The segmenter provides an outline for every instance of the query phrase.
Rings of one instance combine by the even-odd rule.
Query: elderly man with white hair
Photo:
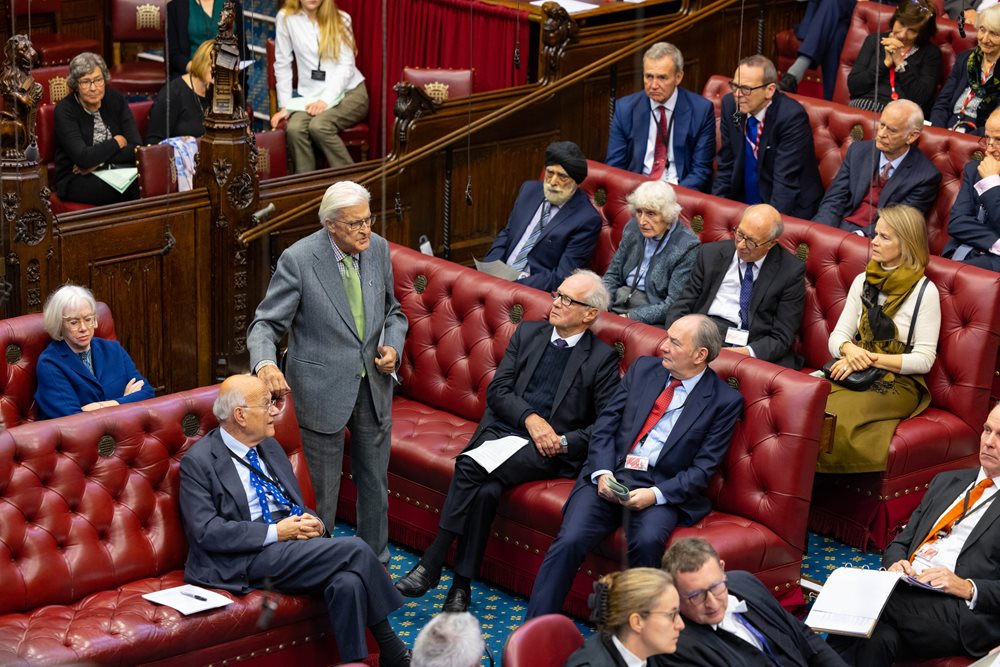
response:
[[[434,617],[420,632],[415,640],[411,665],[415,667],[475,667],[480,665],[485,646],[477,619],[469,612],[453,613],[445,612]]]
[[[320,229],[287,248],[280,257],[266,294],[246,335],[252,368],[276,397],[294,390],[296,412],[317,500],[318,515],[328,527],[334,524],[341,476],[346,427],[350,432],[352,476],[358,490],[358,535],[371,547],[384,565],[388,562],[388,505],[387,472],[390,448],[392,376],[398,366],[408,323],[396,300],[388,242],[372,230],[376,220],[369,207],[370,194],[363,186],[343,180],[329,187],[319,208]],[[284,371],[278,367],[278,344],[287,333],[288,348]]]

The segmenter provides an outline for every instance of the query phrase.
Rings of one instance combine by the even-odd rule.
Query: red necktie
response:
[[[657,398],[652,409],[638,435],[629,451],[631,453],[656,425],[665,413],[673,397],[675,390],[682,382],[677,379],[672,379]]]
[[[986,478],[970,491],[967,504],[964,499],[959,499],[931,530],[913,553],[917,553],[921,547],[938,539],[938,532],[943,531],[950,533],[957,520],[972,507],[976,504],[987,488],[993,485],[993,479]]]
[[[666,143],[667,139],[666,108],[661,105],[656,108],[659,112],[658,119],[658,128],[654,145],[654,158],[650,173],[650,178],[656,180],[660,179],[665,169],[667,156],[667,148]]]

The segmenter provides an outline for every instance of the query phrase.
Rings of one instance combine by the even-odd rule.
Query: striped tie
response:
[[[511,266],[518,271],[523,271],[527,263],[527,259],[528,255],[537,243],[545,225],[548,223],[551,209],[551,205],[547,200],[542,203],[541,210],[541,215],[538,223],[532,232]]]

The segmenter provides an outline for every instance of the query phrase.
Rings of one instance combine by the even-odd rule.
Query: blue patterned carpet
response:
[[[474,581],[471,611],[479,619],[485,640],[497,666],[502,664],[503,647],[510,633],[522,624],[527,607],[526,599],[481,581]],[[803,567],[803,577],[822,585],[832,570],[843,565],[878,567],[880,562],[879,555],[864,553],[829,538],[810,533],[808,550]],[[419,599],[406,599],[406,604],[390,617],[391,623],[406,645],[411,647],[418,633],[429,620],[439,612],[452,581],[452,570],[445,568],[438,588]],[[420,555],[397,545],[391,545],[390,575],[394,581],[403,576],[416,565]],[[334,533],[339,536],[354,534],[353,527],[339,522]],[[576,618],[576,625],[586,637],[592,634],[595,628]],[[490,665],[485,657],[482,665]]]

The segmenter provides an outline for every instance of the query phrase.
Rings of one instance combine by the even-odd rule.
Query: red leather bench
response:
[[[394,398],[392,456],[389,463],[390,539],[423,550],[437,531],[438,514],[453,471],[455,457],[466,444],[484,410],[486,388],[518,321],[546,317],[552,300],[543,292],[486,276],[473,270],[394,245],[392,251],[396,293],[410,322],[400,370],[402,385]],[[801,597],[798,586],[808,510],[827,384],[809,376],[725,351],[712,367],[745,395],[745,417],[738,425],[727,459],[709,487],[715,510],[695,526],[676,530],[676,537],[699,534],[711,539],[731,567],[754,571],[777,596],[793,601]],[[562,520],[561,509],[575,480],[551,480],[522,485],[504,494],[481,576],[521,594],[529,594],[536,571]],[[620,352],[623,371],[637,356],[653,354],[664,334],[661,330],[608,314],[598,320],[593,331]],[[620,531],[585,560],[565,608],[585,618],[588,614],[586,601],[596,575],[620,569],[624,545]],[[346,461],[339,510],[345,519],[354,522],[355,488],[349,478],[350,462]]]
[[[256,627],[265,593],[255,591],[220,609],[188,616],[142,599],[142,594],[182,584],[187,547],[178,507],[179,461],[187,449],[217,424],[211,409],[218,388],[209,387],[93,412],[19,426],[0,433],[0,644],[0,665],[84,663],[110,665],[156,664],[191,665],[238,663],[254,665],[324,664],[337,662],[324,604],[313,597],[269,595],[278,604],[268,630],[259,632]],[[292,407],[288,404],[275,420],[278,438],[288,454],[308,504],[314,499]]]

